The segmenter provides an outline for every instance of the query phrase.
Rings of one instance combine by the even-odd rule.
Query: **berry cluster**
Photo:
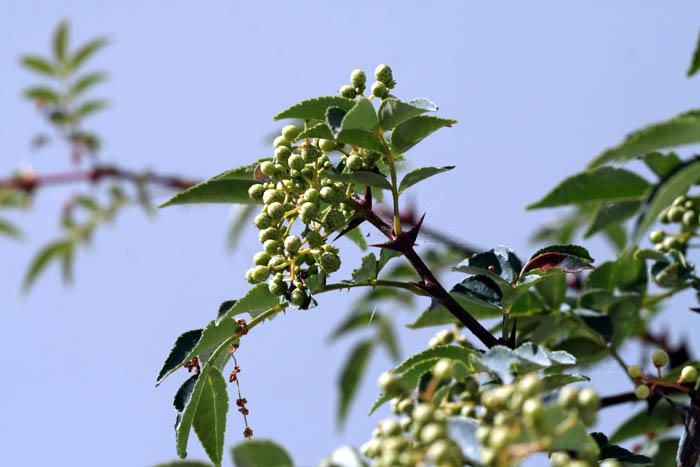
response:
[[[671,205],[660,213],[658,217],[659,221],[665,224],[680,224],[680,232],[676,234],[662,230],[656,230],[650,233],[650,241],[654,243],[657,250],[663,252],[668,252],[672,250],[685,251],[689,240],[694,234],[699,225],[700,217],[700,198],[696,197],[680,196],[675,199]]]
[[[374,75],[376,80],[370,88],[371,95],[376,98],[383,99],[390,97],[389,90],[394,88],[396,84],[391,68],[385,64],[381,64],[376,67]],[[353,99],[357,96],[363,94],[366,88],[366,83],[367,79],[364,71],[360,69],[356,69],[351,73],[350,80],[350,84],[342,86],[339,91],[340,95],[347,98]]]
[[[643,370],[640,365],[630,365],[628,368],[628,374],[637,384],[635,390],[635,394],[638,399],[647,399],[652,395],[653,391],[657,385],[664,385],[661,379],[661,369],[668,364],[669,359],[667,354],[664,350],[657,349],[652,354],[652,363],[657,370],[658,379],[644,375]],[[676,383],[680,385],[685,384],[691,384],[697,382],[698,378],[698,371],[694,366],[686,365],[682,369],[677,379]]]
[[[261,161],[258,168],[261,182],[251,186],[248,193],[250,198],[263,204],[262,211],[253,219],[264,249],[253,256],[254,266],[246,272],[246,281],[255,284],[267,281],[271,293],[288,298],[295,306],[306,307],[310,303],[309,279],[321,273],[327,275],[338,270],[341,265],[338,248],[328,242],[331,234],[346,227],[355,214],[353,208],[346,202],[353,192],[355,186],[349,182],[340,181],[338,175],[364,170],[374,172],[381,161],[381,154],[331,140],[305,137],[300,126],[286,125],[274,140],[274,157]],[[344,97],[355,98],[365,91],[366,77],[362,70],[354,70],[351,75],[352,85],[345,86],[339,91]],[[376,72],[377,82],[372,87],[373,91],[378,83],[388,87],[394,87],[391,69],[386,65],[379,65]],[[297,219],[302,226],[295,234],[292,229]]]

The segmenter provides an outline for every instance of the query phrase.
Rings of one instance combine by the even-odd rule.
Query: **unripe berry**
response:
[[[403,390],[402,385],[398,378],[393,373],[389,372],[385,372],[380,375],[378,381],[378,385],[381,390],[387,394],[398,394]]]
[[[502,426],[497,426],[492,429],[488,441],[491,448],[496,450],[500,450],[505,447],[508,443],[510,438],[510,432],[508,427]]]
[[[262,244],[263,243],[268,240],[273,240],[277,238],[279,234],[278,230],[273,227],[269,227],[264,229],[259,232],[259,240]]]
[[[669,209],[668,214],[668,218],[669,218],[671,222],[679,222],[682,220],[685,209],[678,206],[674,206]]]
[[[598,409],[600,402],[598,395],[592,388],[583,388],[578,395],[578,405],[587,411],[593,412]]]
[[[258,283],[265,281],[269,276],[270,272],[267,266],[258,265],[253,268],[252,278]]]
[[[698,372],[696,368],[692,366],[688,365],[683,367],[679,380],[680,383],[692,383],[696,381],[698,377]]]
[[[325,201],[331,204],[336,204],[340,202],[343,198],[343,194],[338,190],[334,187],[330,186],[326,186],[320,189],[321,198]]]
[[[570,465],[571,459],[567,453],[563,452],[555,452],[550,455],[550,465],[553,467],[567,467]]]
[[[245,274],[245,278],[248,283],[254,284],[255,282],[253,276],[253,274],[254,268],[251,268],[247,270]]]
[[[321,139],[319,141],[319,148],[325,153],[330,152],[336,149],[336,145],[335,141],[331,140]]]
[[[425,443],[428,444],[432,443],[445,436],[445,428],[441,424],[435,423],[430,423],[421,429],[420,434],[420,440]]]
[[[638,399],[646,399],[649,397],[650,393],[649,387],[645,385],[640,385],[635,388],[635,394]]]
[[[315,175],[315,170],[312,165],[313,164],[308,164],[300,171],[300,175],[305,178],[310,179],[312,179]]]
[[[384,84],[388,88],[393,88],[395,83],[393,79],[393,74],[391,69],[388,65],[384,64],[379,64],[375,69],[374,75],[376,80]]]
[[[435,365],[432,370],[433,377],[439,380],[446,380],[451,378],[452,372],[452,361],[448,359],[440,359]]]
[[[651,232],[649,236],[651,242],[655,244],[659,244],[660,243],[664,240],[665,236],[665,232],[661,230],[656,230],[652,232]]]
[[[350,79],[351,85],[355,88],[364,88],[366,84],[366,75],[364,71],[360,69],[356,69],[351,72]]]
[[[305,235],[306,240],[310,248],[316,248],[320,247],[323,243],[323,238],[321,234],[317,231],[313,230],[309,230]]]
[[[268,286],[270,293],[276,296],[280,296],[285,294],[287,290],[287,286],[286,282],[282,281],[278,281],[273,279],[274,280],[269,281]]]
[[[273,255],[268,263],[268,266],[271,268],[276,269],[280,268],[287,261],[284,255]]]
[[[255,217],[253,222],[255,226],[259,229],[266,229],[266,228],[270,227],[272,221],[269,215],[265,213],[260,213]]]
[[[656,349],[652,354],[652,361],[655,367],[660,368],[664,366],[668,363],[668,356],[666,352],[660,349]]]
[[[458,361],[455,361],[452,367],[452,377],[457,381],[461,381],[466,378],[468,374],[468,370],[466,366],[462,363]]]
[[[291,169],[299,171],[303,169],[305,167],[305,163],[304,158],[302,155],[298,154],[293,154],[289,157],[288,162],[288,164]]]
[[[385,84],[384,84],[380,82],[374,82],[371,87],[371,91],[372,95],[378,98],[383,99],[387,97],[389,93],[388,89]]]
[[[345,218],[341,212],[337,210],[333,209],[328,212],[324,218],[323,222],[324,228],[328,231],[332,231],[337,229],[341,227],[345,224]]]
[[[305,163],[315,163],[320,156],[320,153],[316,147],[312,146],[309,146],[301,150],[301,154],[304,159]],[[312,168],[314,167],[309,167]]]
[[[282,219],[285,213],[284,206],[279,202],[273,202],[268,205],[266,210],[269,217],[274,221],[278,221]]]
[[[291,235],[286,237],[284,244],[285,244],[285,249],[292,255],[297,253],[301,247],[302,243],[299,237]]]
[[[535,373],[530,373],[522,378],[517,385],[518,390],[524,394],[527,397],[534,395],[540,391],[542,387],[542,383],[539,377]]]
[[[352,155],[347,158],[346,165],[348,169],[352,171],[356,171],[360,169],[362,166],[362,160],[359,156],[355,155]]]
[[[627,370],[630,377],[635,378],[639,378],[641,377],[643,373],[642,368],[638,365],[630,365]]]
[[[339,256],[333,253],[323,253],[320,257],[320,266],[328,273],[332,273],[336,271],[340,268],[341,262]]]
[[[314,219],[315,219],[318,214],[318,208],[316,204],[309,202],[304,202],[300,208],[300,217],[302,221],[306,224],[310,223]]]
[[[427,451],[427,455],[429,459],[433,460],[436,464],[441,465],[441,463],[451,457],[451,445],[447,440],[441,439],[431,444]]]
[[[385,419],[380,422],[380,429],[383,436],[387,437],[399,435],[401,433],[401,429],[400,425],[397,420],[393,419]]]
[[[285,147],[291,147],[291,144],[289,140],[283,136],[277,136],[273,141],[273,146],[276,147],[284,146]]]
[[[286,164],[291,154],[292,153],[290,148],[285,146],[280,146],[275,149],[275,158],[280,162]]]
[[[353,86],[349,85],[345,85],[340,88],[339,92],[341,96],[346,98],[353,99],[355,98],[357,94],[355,89]]]
[[[558,400],[560,404],[566,407],[572,407],[576,404],[578,395],[578,390],[571,386],[566,386],[560,390]]]
[[[697,224],[698,218],[698,214],[694,211],[686,211],[683,215],[682,220],[682,224],[687,227],[691,227]]]
[[[297,306],[302,306],[307,302],[308,298],[306,291],[300,288],[295,288],[291,295],[291,303]]]
[[[269,262],[271,258],[269,254],[263,251],[256,253],[253,257],[253,261],[255,265],[264,265],[262,266],[268,265]]]
[[[452,341],[454,337],[454,333],[452,331],[445,329],[444,329],[435,334],[435,338],[442,344],[448,344]]]
[[[541,416],[543,412],[543,405],[540,399],[532,398],[527,400],[523,403],[522,410],[526,423],[532,425],[536,423]]]
[[[276,253],[280,250],[280,245],[279,241],[270,239],[272,240],[266,240],[263,244],[264,251],[271,255],[275,254]]]
[[[289,141],[294,141],[299,134],[301,133],[301,129],[298,127],[294,125],[290,124],[283,126],[281,133],[284,138],[285,138]]]
[[[265,161],[260,164],[260,169],[262,173],[270,177],[274,177],[276,173],[275,166],[273,162],[269,161]]]
[[[275,202],[284,202],[284,192],[274,189],[266,189],[263,195],[263,203],[268,204]]]
[[[248,190],[249,197],[254,200],[261,200],[263,197],[265,190],[264,186],[261,184],[253,184]]]
[[[400,401],[397,406],[397,409],[399,413],[407,414],[411,413],[414,408],[414,404],[412,400],[409,398],[405,398],[401,400]]]

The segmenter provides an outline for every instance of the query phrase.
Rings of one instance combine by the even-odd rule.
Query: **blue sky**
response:
[[[552,217],[552,212],[525,212],[524,207],[631,130],[695,106],[699,83],[684,76],[698,29],[697,2],[554,2],[363,2],[209,2],[155,1],[141,2],[29,1],[0,3],[0,174],[30,163],[40,173],[66,168],[67,156],[59,145],[34,154],[27,143],[44,124],[19,92],[34,79],[16,65],[20,53],[47,51],[50,31],[61,18],[69,18],[77,41],[108,33],[114,42],[93,64],[109,71],[111,79],[98,92],[112,100],[112,108],[93,120],[94,128],[105,138],[104,161],[204,178],[270,153],[263,138],[278,127],[270,116],[302,98],[331,93],[347,81],[350,70],[389,62],[399,83],[396,92],[403,97],[428,96],[441,106],[441,114],[461,122],[426,141],[411,155],[414,166],[456,164],[458,168],[418,187],[413,196],[431,224],[478,245],[508,244],[525,257],[533,251],[526,239],[537,224]],[[43,243],[55,237],[59,206],[74,190],[61,188],[41,193],[32,212],[15,217],[29,235],[20,245],[0,238],[0,308],[5,330],[0,346],[6,360],[0,403],[4,418],[0,445],[6,465],[148,465],[174,457],[172,396],[178,385],[178,375],[155,390],[153,379],[177,334],[204,325],[222,300],[238,297],[247,289],[242,276],[258,246],[251,229],[236,253],[225,252],[224,239],[231,212],[226,206],[171,208],[148,220],[139,209],[130,210],[97,234],[93,247],[79,255],[76,286],[64,289],[55,270],[50,270],[28,297],[19,296],[19,285],[32,253]],[[251,408],[251,424],[257,436],[279,439],[301,465],[312,465],[339,444],[364,442],[377,419],[364,416],[376,394],[375,377],[391,363],[384,355],[374,361],[345,431],[335,431],[335,380],[350,341],[329,347],[324,339],[343,314],[350,295],[324,296],[320,307],[310,312],[291,312],[249,335],[240,353],[242,388]],[[682,311],[690,296],[676,300],[659,324],[685,336],[698,327],[698,318]],[[627,389],[618,368],[601,368],[602,392]],[[421,349],[433,332],[401,333],[404,355]],[[241,439],[242,421],[232,412],[227,437],[229,444]],[[631,409],[624,407],[608,412],[601,423],[604,429]],[[601,242],[587,243],[596,259],[611,254]],[[205,457],[193,441],[192,457]]]

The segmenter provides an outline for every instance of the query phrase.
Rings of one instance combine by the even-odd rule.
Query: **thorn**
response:
[[[371,187],[367,185],[365,192],[364,198],[361,202],[369,209],[371,209],[373,201]]]
[[[385,243],[377,244],[372,244],[368,246],[370,246],[378,248],[383,248],[401,252],[403,251],[400,244],[399,240],[398,239],[391,240]]]
[[[407,237],[411,240],[411,246],[415,245],[416,241],[424,220],[426,214],[424,213],[416,224],[407,232],[406,233]]]
[[[338,233],[336,237],[332,240],[334,241],[338,240],[340,238],[344,235],[364,222],[365,219],[359,217],[354,219],[349,222],[348,226]]]

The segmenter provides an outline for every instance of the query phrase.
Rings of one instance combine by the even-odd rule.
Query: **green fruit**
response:
[[[600,404],[600,400],[596,391],[591,388],[583,388],[578,395],[578,405],[582,408],[588,411],[592,412],[597,410]]]
[[[263,197],[265,190],[264,186],[261,184],[256,184],[251,186],[248,190],[249,197],[254,200],[261,200]]]
[[[305,167],[305,163],[304,158],[302,155],[298,154],[293,154],[289,157],[288,162],[288,164],[291,169],[299,171],[303,169]]]
[[[288,124],[283,127],[281,133],[283,137],[289,141],[294,141],[299,134],[303,131],[298,127],[292,124]]]
[[[275,166],[273,162],[269,161],[265,161],[260,164],[260,169],[262,173],[270,177],[274,177],[276,173]]]
[[[371,91],[372,95],[378,98],[383,99],[387,97],[389,93],[388,89],[385,84],[384,84],[380,82],[374,82],[371,87]]]
[[[267,253],[263,251],[256,253],[253,257],[253,263],[256,265],[260,265],[264,266],[268,264],[271,258],[271,256]]]
[[[539,377],[536,374],[532,373],[525,376],[518,382],[517,387],[520,392],[522,392],[525,397],[528,397],[536,394],[540,391],[542,387],[542,383]]]
[[[404,414],[408,414],[412,412],[414,408],[414,404],[412,400],[408,398],[405,398],[400,401],[397,405],[397,409],[399,413]]]
[[[388,65],[384,64],[379,64],[375,69],[374,73],[375,79],[379,82],[383,84],[388,88],[393,88],[395,84],[393,78],[393,74],[391,69]]]
[[[433,377],[437,378],[439,380],[444,381],[450,379],[452,374],[452,361],[448,359],[440,359],[434,366],[432,370]]]
[[[414,421],[421,425],[426,423],[432,420],[435,412],[435,408],[431,404],[425,403],[421,403],[415,407],[412,413],[412,417]]]
[[[319,141],[319,147],[321,151],[325,153],[330,152],[336,149],[336,145],[335,141],[331,140],[321,139]]]
[[[338,204],[343,198],[343,193],[331,186],[326,186],[320,189],[320,194],[322,199],[327,202],[331,204]]]
[[[287,284],[283,281],[271,280],[268,284],[268,288],[270,293],[276,296],[280,296],[285,294],[287,290]]]
[[[290,147],[281,146],[275,149],[275,157],[278,161],[286,164],[291,154],[292,153]]]
[[[448,344],[453,341],[454,337],[454,333],[452,331],[445,329],[443,329],[436,334],[435,337],[437,339],[443,344]]]
[[[687,227],[691,227],[697,224],[698,220],[698,216],[696,212],[694,211],[686,211],[683,215],[682,220],[682,224]]]
[[[314,219],[315,219],[318,214],[318,208],[316,204],[310,202],[306,202],[301,205],[300,210],[300,216],[302,221],[306,224],[310,223]]]
[[[652,354],[652,361],[655,367],[660,368],[664,366],[668,363],[668,354],[664,351],[660,349],[656,349]]]
[[[269,227],[264,229],[259,232],[259,240],[262,244],[263,243],[268,240],[272,240],[277,239],[279,235],[279,231],[275,228],[273,227]]]
[[[660,243],[664,240],[665,236],[665,232],[661,230],[656,230],[652,232],[651,232],[649,236],[651,242],[655,244],[659,244]]]
[[[490,447],[496,450],[500,450],[505,447],[508,443],[510,439],[510,432],[508,427],[502,426],[497,426],[492,429],[488,441]]]
[[[560,390],[559,397],[558,399],[559,403],[565,407],[573,407],[577,402],[578,394],[578,390],[571,386],[566,386]]]
[[[613,458],[609,458],[609,459],[602,460],[600,463],[600,467],[623,467],[623,464],[618,460]]]
[[[464,379],[468,376],[468,370],[466,366],[462,363],[457,361],[458,362],[454,362],[452,369],[452,376],[456,381],[460,381]]]
[[[276,147],[280,147],[282,146],[287,147],[291,147],[291,144],[289,140],[283,136],[277,136],[273,141],[273,146]]]
[[[331,253],[323,253],[320,257],[320,266],[328,273],[332,273],[336,271],[340,268],[341,262],[340,258],[337,254]]]
[[[300,288],[295,288],[291,295],[291,303],[297,306],[303,306],[307,302],[308,298],[306,291]]]
[[[678,206],[674,206],[669,209],[668,214],[668,218],[669,218],[671,222],[680,222],[682,219],[685,211],[686,210]]]
[[[306,163],[313,163],[317,161],[320,156],[320,152],[313,146],[309,146],[301,150],[301,154],[303,158]]]
[[[525,417],[525,421],[530,425],[534,425],[539,420],[542,415],[544,410],[542,402],[539,399],[533,398],[527,400],[523,403],[522,408],[523,416]]]
[[[627,371],[630,377],[635,379],[641,377],[643,373],[642,368],[638,365],[630,365],[627,369]]]
[[[263,203],[268,204],[275,202],[283,202],[285,196],[283,192],[275,189],[266,189],[263,195]]]
[[[428,444],[432,443],[440,439],[445,437],[446,433],[445,427],[443,425],[436,423],[430,423],[421,429],[420,434],[420,440],[425,443]]]
[[[350,79],[351,85],[356,88],[364,88],[366,84],[366,75],[364,71],[360,69],[356,69],[351,72]]]
[[[665,238],[662,243],[663,247],[667,250],[680,249],[682,246],[682,241],[680,241],[677,237],[673,237],[669,236],[669,237]]]
[[[272,221],[270,216],[264,212],[259,214],[255,217],[253,222],[255,226],[259,229],[265,229],[269,227],[270,227]]]
[[[323,222],[324,228],[328,231],[332,231],[337,229],[341,227],[345,224],[345,217],[339,210],[333,209],[328,212],[324,218]]]
[[[322,245],[324,241],[322,235],[317,231],[313,230],[309,230],[305,235],[306,240],[310,248],[317,248]]]
[[[635,388],[635,394],[637,398],[643,400],[643,399],[647,399],[649,397],[650,393],[649,387],[645,385],[640,385]]]
[[[248,283],[254,284],[255,282],[253,278],[253,273],[254,269],[252,268],[251,268],[247,270],[245,274],[245,278]]]
[[[679,380],[679,382],[684,383],[692,383],[696,381],[698,377],[698,372],[696,368],[688,365],[683,367]]]
[[[267,266],[258,265],[253,268],[252,277],[255,282],[258,283],[265,281],[269,277],[270,271]]]
[[[266,240],[263,244],[264,251],[271,255],[272,255],[280,251],[280,242],[276,240]]]
[[[270,261],[268,262],[268,266],[273,269],[277,269],[283,265],[287,262],[287,260],[284,255],[279,255],[279,254],[271,257]]]
[[[314,203],[314,204],[319,203],[321,198],[320,193],[317,189],[313,188],[308,188],[305,192],[303,196],[304,201]]]
[[[568,467],[571,462],[571,458],[567,453],[561,452],[555,452],[550,455],[550,465],[553,467]]]
[[[279,202],[273,202],[268,205],[266,210],[269,217],[274,221],[278,221],[282,219],[285,213],[284,206]]]
[[[352,171],[355,171],[359,170],[362,166],[362,160],[359,156],[355,155],[352,155],[347,158],[346,165],[347,168]]]
[[[316,172],[312,165],[306,165],[305,168],[300,171],[300,175],[305,178],[310,179],[314,178]]]
[[[383,372],[380,376],[378,380],[378,385],[380,389],[384,392],[388,394],[397,394],[401,392],[403,388],[400,382],[396,376],[392,373],[388,372]]]
[[[302,243],[299,237],[293,235],[289,235],[291,236],[287,236],[284,242],[285,248],[291,256],[297,253],[301,247]]]
[[[354,87],[350,85],[345,85],[340,88],[339,92],[341,96],[346,98],[353,99],[357,96],[357,93]]]
[[[380,428],[382,435],[386,437],[395,436],[401,434],[401,429],[400,425],[397,420],[393,419],[385,419],[380,422]]]

